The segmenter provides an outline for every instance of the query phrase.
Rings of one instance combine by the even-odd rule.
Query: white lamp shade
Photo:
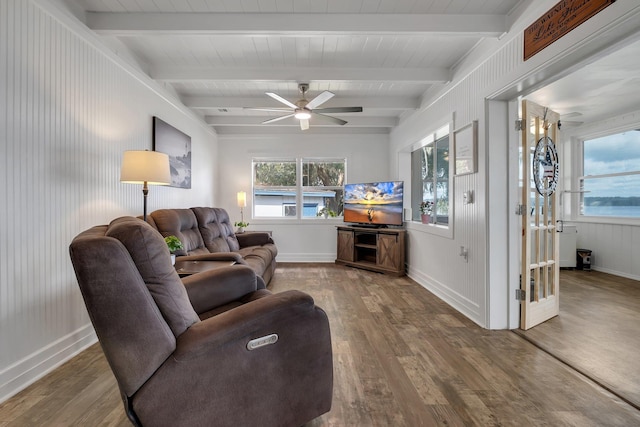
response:
[[[171,182],[169,159],[168,154],[152,151],[134,151],[125,151],[123,154],[120,181],[124,183],[144,183],[156,185],[169,185]]]
[[[246,207],[246,192],[242,191],[241,191],[237,193],[237,201],[238,207]]]

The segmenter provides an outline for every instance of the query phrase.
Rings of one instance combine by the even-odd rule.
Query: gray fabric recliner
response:
[[[158,426],[299,426],[330,410],[333,384],[332,350],[328,320],[324,311],[315,305],[311,297],[299,291],[288,291],[276,294],[258,287],[254,271],[246,266],[227,267],[189,276],[181,281],[171,264],[168,250],[161,235],[147,223],[132,217],[122,217],[107,225],[94,227],[78,235],[70,244],[70,255],[87,309],[105,355],[117,380],[128,417],[135,425]]]

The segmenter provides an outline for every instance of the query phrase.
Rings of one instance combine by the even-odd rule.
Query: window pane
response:
[[[296,165],[295,161],[262,161],[254,163],[254,186],[296,186]]]
[[[449,138],[448,135],[436,141],[437,152],[436,165],[437,163],[436,180],[436,207],[437,223],[441,223],[448,224],[449,196]]]
[[[325,211],[328,217],[339,217],[343,215],[343,188],[338,189],[329,189],[323,190],[309,189],[305,189],[303,193],[303,200],[304,206],[303,213],[303,217],[324,217]]]
[[[254,217],[322,218],[326,210],[328,216],[342,216],[343,188],[345,177],[346,161],[337,159],[313,160],[298,159],[296,160],[253,160],[253,213]],[[297,197],[302,193],[302,201]],[[302,177],[297,176],[301,171]]]
[[[345,162],[328,162],[306,161],[303,164],[303,186],[310,186],[314,187],[319,186],[344,186],[345,166]]]
[[[596,178],[585,178],[583,181],[583,188],[587,193],[583,193],[581,214],[589,216],[632,217],[636,218],[640,217],[640,174],[623,176]]]
[[[425,202],[432,202],[435,206],[432,219],[438,224],[448,224],[449,198],[449,137],[448,135],[428,144],[412,152],[412,220],[421,221],[420,203]]]
[[[621,133],[584,141],[584,171],[583,175],[599,175],[635,171],[640,170],[640,131],[632,130]]]
[[[583,177],[580,182],[582,191],[580,214],[590,216],[627,217],[640,218],[640,130],[630,130],[620,133],[583,141]]]
[[[274,189],[254,188],[254,217],[271,217],[296,216],[296,189],[292,188]]]

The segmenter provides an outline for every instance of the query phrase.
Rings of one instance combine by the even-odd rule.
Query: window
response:
[[[431,221],[437,224],[449,225],[449,197],[450,179],[449,154],[450,150],[449,125],[439,129],[433,134],[426,137],[418,144],[418,148],[412,151],[411,156],[412,195],[411,199],[412,209],[412,219],[420,222],[420,203],[425,202],[432,202],[434,207]]]
[[[625,217],[640,218],[640,130],[631,130],[625,132],[582,141],[583,155],[583,176],[579,178],[579,187],[582,191],[580,214],[587,216],[616,217]]]
[[[276,217],[299,218],[315,218],[322,217],[325,212],[327,216],[342,216],[342,208],[346,167],[346,159],[304,159],[295,159],[276,160],[268,159],[253,159],[253,183],[254,217],[259,218]]]

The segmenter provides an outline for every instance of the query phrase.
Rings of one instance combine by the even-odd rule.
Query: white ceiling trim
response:
[[[498,37],[508,31],[506,15],[430,14],[335,14],[247,13],[144,13],[86,12],[86,26],[102,35],[131,36],[147,34],[194,35],[216,35],[220,34],[298,36],[322,35],[391,34],[397,35],[440,34],[489,37]]]
[[[277,81],[286,82],[295,81],[302,82],[315,81],[391,81],[399,82],[444,83],[450,81],[450,70],[446,68],[343,68],[329,67],[325,68],[311,67],[271,67],[267,68],[247,67],[196,67],[154,66],[150,72],[150,76],[154,79],[159,81],[176,82],[188,80],[207,81]]]

